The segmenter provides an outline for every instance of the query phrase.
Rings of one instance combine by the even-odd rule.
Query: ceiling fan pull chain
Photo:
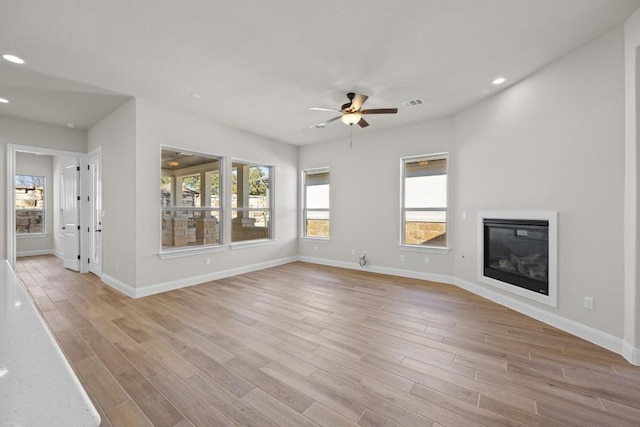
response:
[[[353,125],[350,125],[350,143],[349,147],[350,149],[352,148],[353,130]]]

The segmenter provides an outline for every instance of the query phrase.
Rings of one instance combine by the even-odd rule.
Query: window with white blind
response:
[[[330,174],[328,168],[305,170],[303,173],[304,186],[303,203],[303,236],[305,237],[329,239],[330,235]]]
[[[447,247],[447,179],[448,157],[446,153],[411,157],[402,159],[402,210],[401,214],[402,244],[418,247]]]

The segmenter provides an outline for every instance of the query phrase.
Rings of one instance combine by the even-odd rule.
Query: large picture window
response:
[[[222,203],[220,179],[222,162],[220,157],[197,154],[163,148],[161,158],[160,194],[162,218],[162,246],[164,250],[221,244]]]
[[[402,159],[403,174],[402,185],[402,244],[426,247],[447,247],[447,177],[448,155],[444,154],[430,155]]]
[[[45,233],[45,176],[21,175],[15,175],[14,189],[15,207],[15,221],[17,234],[30,234]]]
[[[237,161],[233,161],[231,174],[232,184],[232,224],[231,241],[236,242],[272,238],[272,228],[271,224],[272,216],[272,185],[273,167]]]
[[[303,235],[306,237],[319,238],[330,238],[330,174],[328,168],[308,170],[303,172],[304,187],[303,202]]]

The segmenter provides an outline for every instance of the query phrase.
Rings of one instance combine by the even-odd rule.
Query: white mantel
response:
[[[558,213],[553,211],[482,211],[478,213],[478,234],[477,241],[478,247],[477,268],[478,281],[527,298],[534,300],[553,307],[558,307],[558,283],[557,279],[558,275],[557,261],[558,257]],[[548,221],[548,243],[549,247],[548,258],[548,287],[549,285],[548,295],[538,293],[506,283],[484,275],[484,219],[532,220],[541,220]]]

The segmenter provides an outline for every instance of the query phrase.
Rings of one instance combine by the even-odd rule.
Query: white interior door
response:
[[[63,174],[63,182],[62,213],[64,242],[63,243],[63,259],[64,267],[72,270],[79,271],[80,263],[80,233],[79,196],[79,172],[77,164],[73,164],[65,167]]]
[[[89,222],[89,248],[90,252],[89,261],[89,271],[101,278],[102,272],[102,176],[101,153],[97,153],[89,156],[90,188],[90,193],[89,200],[91,215]]]

